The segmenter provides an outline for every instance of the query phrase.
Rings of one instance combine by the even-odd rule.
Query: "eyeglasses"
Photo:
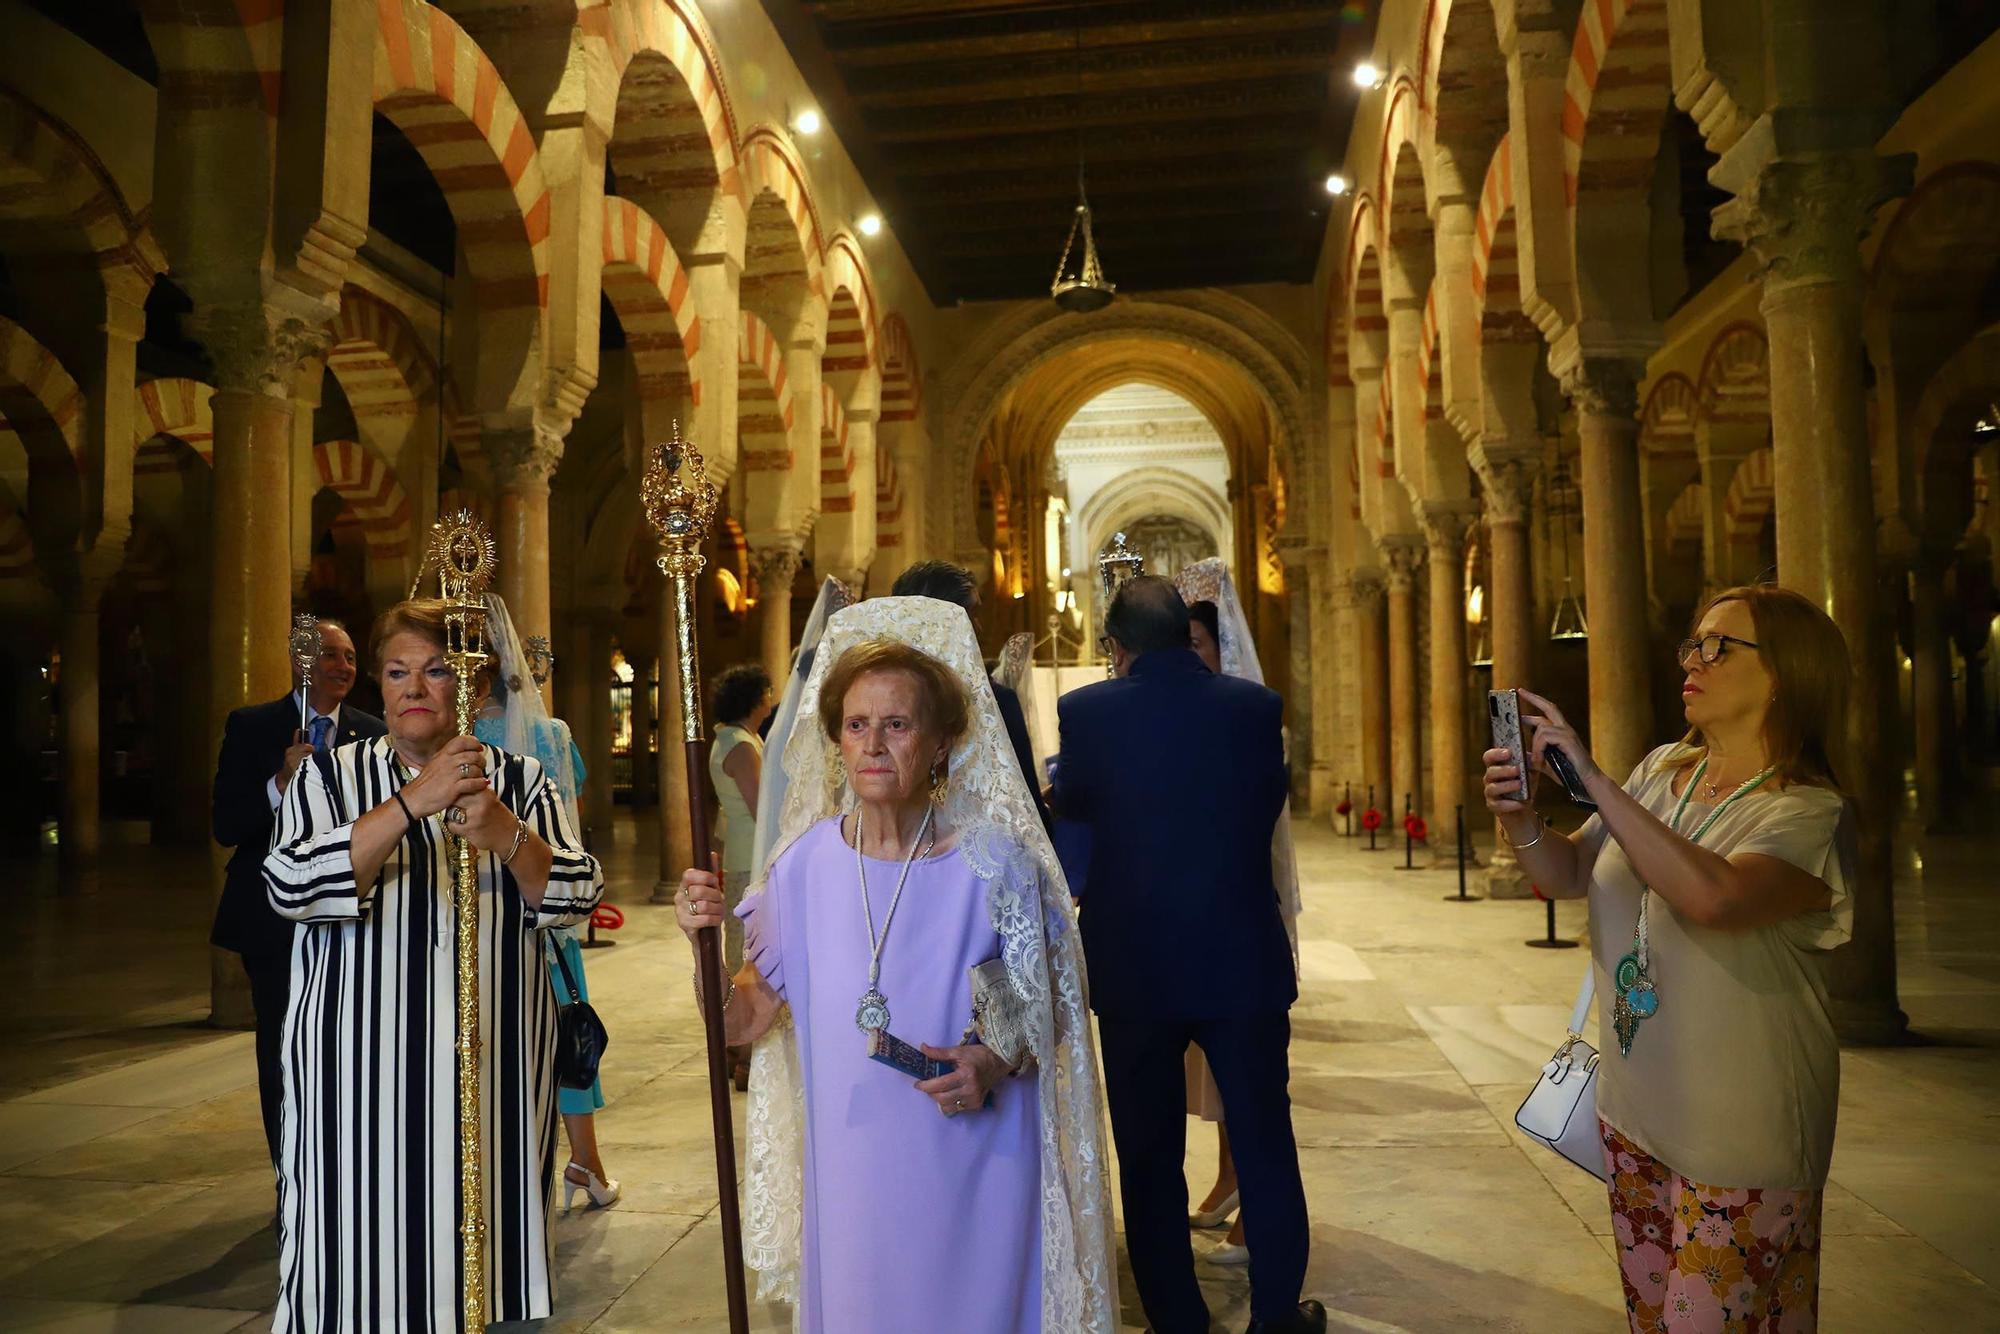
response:
[[[1756,650],[1760,647],[1757,643],[1721,633],[1711,633],[1698,639],[1692,638],[1681,641],[1677,647],[1677,662],[1685,668],[1697,654],[1703,665],[1712,665],[1721,660],[1730,644]]]
[[[1113,641],[1108,634],[1098,636],[1097,645],[1100,653],[1107,657],[1111,657]]]

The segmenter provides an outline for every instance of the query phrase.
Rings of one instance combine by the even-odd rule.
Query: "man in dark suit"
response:
[[[979,604],[978,587],[969,569],[943,560],[924,560],[911,566],[895,579],[890,595],[927,597],[961,606],[977,627]],[[1000,717],[1037,810],[1046,829],[1051,822],[1042,797],[1043,780],[1036,772],[1025,716],[1017,694],[1009,685],[989,679]]]
[[[1126,583],[1113,598],[1105,624],[1117,677],[1070,692],[1059,701],[1061,749],[1053,790],[1055,814],[1090,826],[1092,847],[1080,921],[1120,1171],[1127,1246],[1145,1313],[1157,1334],[1207,1334],[1210,1316],[1196,1280],[1187,1220],[1184,1055],[1190,1041],[1201,1046],[1221,1093],[1240,1185],[1252,1290],[1251,1334],[1325,1330],[1326,1313],[1319,1301],[1300,1301],[1309,1246],[1306,1204],[1290,1116],[1288,1088],[1289,1007],[1297,999],[1293,963],[1272,874],[1272,833],[1287,794],[1279,695],[1257,683],[1211,673],[1190,646],[1188,609],[1170,582],[1144,576]]]
[[[212,944],[240,954],[249,979],[256,1022],[256,1053],[264,1127],[272,1160],[277,1160],[282,1092],[280,1057],[281,1030],[288,999],[294,925],[270,907],[260,869],[269,849],[278,805],[301,764],[317,751],[385,735],[381,719],[344,704],[358,673],[354,642],[338,621],[321,620],[322,647],[303,712],[300,689],[279,699],[233,711],[227,721],[216,768],[212,799],[212,826],[218,843],[234,849],[211,935]]]

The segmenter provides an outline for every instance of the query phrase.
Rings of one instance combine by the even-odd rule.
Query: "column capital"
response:
[[[749,569],[763,588],[782,588],[788,592],[802,564],[802,550],[786,542],[753,547],[749,554]]]
[[[550,424],[538,419],[527,424],[484,427],[482,431],[482,444],[497,482],[504,490],[547,492],[549,481],[560,463],[564,450],[563,434]]]
[[[1859,245],[1882,204],[1911,190],[1915,165],[1914,154],[1878,155],[1870,145],[1824,148],[1825,135],[1815,132],[1816,116],[1779,109],[1760,118],[1718,163],[1711,177],[1734,197],[1714,210],[1712,232],[1719,239],[1736,241],[1753,251],[1766,292],[1808,284],[1845,283],[1859,289],[1863,279]],[[1780,141],[1795,140],[1795,149]]]
[[[1387,568],[1387,586],[1391,593],[1405,593],[1413,591],[1415,576],[1425,557],[1425,544],[1422,536],[1412,534],[1393,534],[1377,539],[1377,548]]]
[[[1424,502],[1419,517],[1430,559],[1435,563],[1440,561],[1457,562],[1462,558],[1466,533],[1477,517],[1477,506],[1470,502]]]
[[[1572,362],[1560,377],[1561,385],[1579,413],[1636,422],[1639,405],[1638,387],[1645,377],[1644,362],[1616,356],[1594,356],[1586,352]]]
[[[1470,460],[1481,481],[1486,515],[1490,523],[1519,524],[1526,520],[1540,464],[1539,450],[1481,441],[1470,452]]]
[[[251,304],[197,310],[190,320],[191,331],[211,356],[218,392],[258,393],[277,398],[293,397],[297,369],[308,360],[325,358],[334,344],[330,325],[291,315],[267,305]]]
[[[1352,571],[1343,582],[1350,606],[1356,609],[1366,610],[1380,607],[1386,590],[1385,580],[1381,571],[1371,568]]]

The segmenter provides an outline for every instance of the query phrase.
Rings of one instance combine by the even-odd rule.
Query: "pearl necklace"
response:
[[[886,1029],[891,1019],[886,997],[879,991],[880,959],[912,866],[919,854],[920,845],[926,854],[935,843],[934,834],[929,845],[925,845],[925,836],[932,831],[936,804],[930,803],[905,860],[879,936],[874,926],[866,881],[862,847],[862,816],[858,810],[855,814],[854,850],[858,885],[871,947],[867,988],[859,999],[856,1015],[856,1026],[866,1034]]]

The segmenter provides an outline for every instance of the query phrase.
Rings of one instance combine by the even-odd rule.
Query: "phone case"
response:
[[[1519,695],[1515,689],[1489,690],[1489,712],[1493,747],[1509,751],[1521,776],[1516,800],[1527,801],[1530,794],[1530,775],[1527,765],[1519,713]]]

